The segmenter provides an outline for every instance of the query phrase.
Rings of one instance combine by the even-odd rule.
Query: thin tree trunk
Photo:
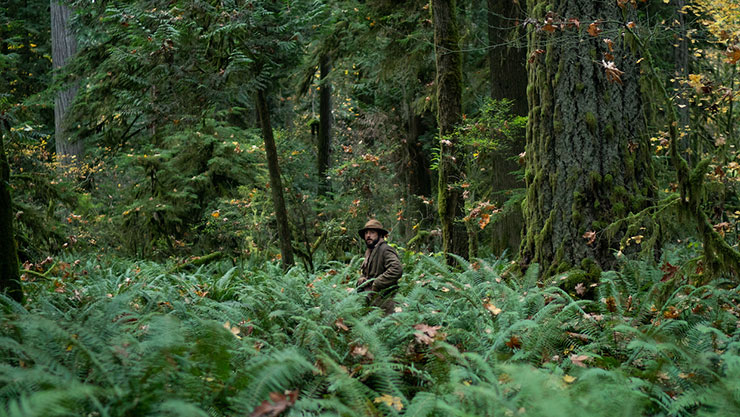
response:
[[[271,192],[277,223],[278,232],[283,268],[287,269],[294,264],[291,236],[286,208],[283,194],[283,190],[277,152],[267,104],[264,90],[257,90],[256,105],[263,135],[270,179],[270,184]]]
[[[331,185],[330,181],[327,177],[330,159],[331,137],[332,114],[331,97],[332,87],[327,77],[332,69],[331,59],[327,55],[323,55],[320,60],[320,106],[319,110],[320,116],[318,142],[318,165],[319,187],[319,195],[326,195],[331,189]]]
[[[674,60],[676,75],[674,85],[680,90],[682,81],[688,79],[689,71],[689,61],[690,57],[688,45],[687,24],[683,10],[686,5],[686,0],[676,0],[675,5],[676,9],[675,18],[678,24],[676,44],[677,46],[674,50]],[[688,101],[679,95],[676,99],[678,110],[680,128],[689,131],[690,107]],[[690,141],[691,134],[684,136],[681,145],[682,156],[686,159],[690,167],[692,160],[692,154],[688,151],[691,146]]]
[[[468,257],[467,233],[462,221],[464,205],[463,194],[459,184],[463,174],[460,168],[460,144],[456,143],[451,135],[462,119],[462,55],[459,45],[459,35],[456,17],[456,0],[433,0],[432,4],[437,75],[436,84],[437,88],[438,122],[440,137],[440,158],[438,166],[439,177],[438,186],[438,208],[442,232],[444,255],[454,254],[464,257]],[[448,256],[447,260],[452,264],[453,259]]]
[[[65,66],[77,51],[76,39],[70,29],[70,20],[71,10],[62,2],[58,0],[50,0],[52,40],[52,58],[54,69],[57,70]],[[77,86],[73,85],[65,90],[59,92],[55,100],[54,114],[55,118],[55,139],[57,158],[64,164],[78,162],[84,153],[82,143],[78,141],[73,142],[65,128],[65,118],[77,92]]]
[[[20,302],[23,297],[22,290],[19,279],[19,271],[17,253],[17,249],[14,237],[13,222],[13,214],[10,190],[10,171],[4,148],[4,133],[9,130],[6,120],[0,120],[0,292],[4,292],[15,300]]]
[[[516,35],[522,12],[518,3],[498,0],[488,0],[488,32],[489,42],[488,57],[490,73],[491,98],[495,100],[508,99],[513,101],[512,114],[524,116],[527,114],[527,102],[526,91],[527,83],[526,60],[526,45],[520,45],[513,35]],[[512,189],[524,187],[524,183],[513,174],[519,167],[512,157],[524,152],[524,140],[520,140],[496,153],[491,173],[493,181],[492,191],[497,194],[493,202],[500,208],[509,197],[505,192]],[[502,212],[489,227],[492,237],[492,248],[495,254],[501,254],[505,249],[514,254],[519,248],[524,224],[522,212],[519,208]]]
[[[430,199],[432,190],[432,181],[428,158],[422,147],[420,139],[425,131],[422,115],[415,114],[408,101],[406,105],[407,125],[407,134],[402,146],[403,156],[403,167],[402,172],[406,186],[406,194],[405,217],[407,221],[403,226],[410,225],[419,225],[419,231],[427,230],[434,220],[434,209],[423,202],[422,198]],[[402,228],[403,235],[407,241],[413,238],[416,231],[410,227]]]
[[[655,182],[650,163],[651,159],[645,128],[642,97],[640,89],[638,59],[631,47],[629,34],[621,37],[612,25],[604,30],[612,33],[614,64],[625,73],[620,76],[623,84],[608,81],[600,59],[610,50],[603,37],[593,37],[571,28],[550,33],[529,28],[529,49],[535,57],[528,65],[529,81],[529,121],[527,129],[526,168],[525,178],[527,186],[525,210],[526,234],[520,253],[522,266],[538,262],[546,276],[579,267],[587,273],[583,280],[598,279],[599,270],[613,267],[624,229],[605,231],[614,221],[641,210],[652,204],[655,196]],[[623,20],[622,11],[615,2],[578,0],[533,1],[529,2],[531,18],[544,22],[546,12],[556,9],[562,17],[576,18],[583,22]]]

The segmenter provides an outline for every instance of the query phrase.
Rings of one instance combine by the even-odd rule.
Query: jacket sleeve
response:
[[[402,265],[396,252],[392,247],[388,246],[383,253],[383,257],[382,261],[384,266],[385,271],[373,280],[372,290],[378,292],[397,285],[398,282],[402,275]]]

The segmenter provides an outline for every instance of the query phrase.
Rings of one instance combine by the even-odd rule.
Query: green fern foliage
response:
[[[60,260],[46,271],[24,276],[28,301],[24,306],[4,297],[0,300],[4,312],[0,325],[0,415],[211,416],[242,416],[271,407],[280,407],[284,416],[517,416],[719,416],[740,413],[740,333],[737,329],[738,290],[725,283],[697,287],[663,282],[661,273],[644,264],[626,263],[621,270],[603,273],[592,300],[559,288],[560,276],[542,286],[535,274],[519,277],[505,274],[508,264],[501,260],[478,260],[462,270],[451,270],[441,257],[402,253],[407,264],[394,313],[385,317],[380,310],[369,308],[353,289],[358,261],[325,264],[310,273],[298,267],[285,272],[275,263],[233,265],[232,261],[218,261],[188,270],[154,263],[113,259]]]

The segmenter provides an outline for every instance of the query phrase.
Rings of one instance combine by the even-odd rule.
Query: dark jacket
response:
[[[369,278],[366,282],[358,288],[358,291],[368,291],[368,300],[370,304],[382,308],[387,315],[393,312],[395,305],[393,298],[398,288],[398,282],[402,275],[402,265],[396,250],[389,245],[384,240],[377,244],[375,248],[366,250],[364,261],[361,268],[362,276]]]

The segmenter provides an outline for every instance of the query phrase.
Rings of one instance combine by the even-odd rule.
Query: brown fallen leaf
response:
[[[437,332],[442,326],[430,326],[426,324],[422,323],[414,325],[414,329],[419,330],[419,332],[415,332],[414,335],[417,341],[417,342],[428,345],[432,344],[437,334]]]
[[[250,415],[250,417],[276,417],[295,403],[298,395],[298,390],[291,391],[286,391],[282,394],[277,392],[273,392],[269,393],[270,400],[265,400],[258,406],[254,410]]]
[[[344,319],[340,317],[334,323],[337,328],[344,331],[349,331],[349,329],[345,324],[343,320]]]
[[[569,357],[572,363],[580,367],[585,367],[587,366],[583,363],[586,361],[590,361],[592,358],[588,356],[584,355],[579,355],[571,354]]]

